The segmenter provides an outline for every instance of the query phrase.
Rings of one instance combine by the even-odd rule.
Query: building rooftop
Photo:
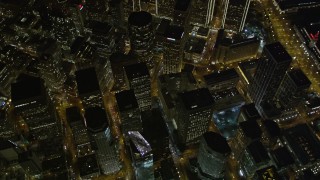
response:
[[[63,156],[59,156],[61,157],[45,160],[42,163],[42,167],[43,171],[47,171],[50,170],[56,172],[63,171],[66,167],[66,161],[64,157]]]
[[[187,11],[188,8],[190,3],[190,0],[176,0],[176,3],[174,7],[174,10],[185,11]]]
[[[27,99],[39,97],[44,96],[45,93],[43,80],[41,78],[29,76],[30,75],[28,75],[23,74],[19,76],[16,82],[11,84],[11,97],[13,104],[19,103],[19,101],[27,100]]]
[[[78,159],[78,165],[80,173],[80,176],[84,176],[99,172],[99,167],[97,163],[97,160],[95,154],[91,154],[86,156],[80,157]]]
[[[193,110],[206,107],[211,107],[214,105],[214,101],[212,96],[207,88],[202,88],[182,93],[179,93],[179,95],[182,100],[183,104],[187,110]]]
[[[261,122],[263,123],[263,126],[264,124],[266,130],[270,137],[279,137],[281,133],[281,130],[277,123],[272,120],[265,120]]]
[[[130,13],[129,18],[128,16],[128,21],[129,25],[138,26],[143,27],[141,26],[145,26],[151,23],[152,21],[152,15],[150,13],[143,11],[136,11],[138,12],[134,12]]]
[[[86,38],[84,37],[78,36],[73,42],[71,45],[70,49],[70,53],[72,54],[76,54],[80,49],[82,45],[86,42]]]
[[[245,136],[250,138],[253,139],[259,139],[261,136],[262,132],[257,122],[258,121],[242,121],[244,122],[240,122],[239,125],[242,130],[243,131]]]
[[[310,163],[308,162],[313,162],[319,160],[320,158],[320,150],[319,152],[320,147],[320,143],[318,139],[316,138],[314,134],[305,123],[301,125],[298,125],[284,131],[284,137],[287,141],[288,145],[292,150],[292,151],[299,161],[304,165]]]
[[[89,26],[90,29],[92,29],[92,33],[96,35],[103,35],[108,36],[108,33],[109,35],[111,28],[112,30],[112,26],[107,23],[96,21],[90,21]]]
[[[145,138],[137,131],[129,131],[128,134],[133,146],[134,147],[132,147],[134,151],[139,153],[142,158],[145,155],[149,154],[152,150],[151,146],[150,146],[149,142],[147,142]]]
[[[256,173],[258,177],[258,179],[256,180],[278,180],[282,179],[278,173],[276,168],[273,166],[268,166],[270,167],[266,167],[262,169],[256,171]]]
[[[184,28],[179,26],[170,25],[170,27],[169,25],[165,31],[164,36],[165,37],[169,40],[170,40],[174,41],[182,39],[184,32]]]
[[[251,104],[247,104],[241,107],[241,111],[243,114],[244,115],[245,115],[247,120],[253,120],[255,121],[261,118],[260,114],[259,113],[256,108],[254,103],[249,103]]]
[[[229,69],[218,72],[216,72],[203,76],[205,81],[208,85],[213,84],[214,84],[226,81],[235,79],[239,79],[239,75],[238,74],[234,68],[230,69]]]
[[[203,134],[203,137],[206,142],[208,147],[210,147],[210,149],[214,151],[224,155],[228,155],[231,151],[231,150],[226,139],[227,138],[225,138],[219,134],[214,132],[208,131]]]
[[[134,57],[128,54],[124,54],[120,52],[114,52],[116,53],[112,53],[109,58],[112,66],[114,64],[121,63],[131,61],[135,62],[133,61],[135,61]]]
[[[311,83],[311,82],[303,72],[301,69],[295,69],[290,71],[289,70],[288,75],[295,84],[300,90],[300,88],[304,88],[306,89],[310,87]]]
[[[99,83],[97,78],[97,74],[96,73],[95,68],[89,68],[85,69],[79,70],[75,72],[77,85],[78,90],[79,94],[80,95],[98,91],[100,91]]]
[[[256,164],[263,162],[269,161],[270,159],[269,157],[266,149],[260,141],[256,141],[252,142],[250,145],[249,144],[247,148],[249,152]]]
[[[291,57],[283,46],[280,42],[276,42],[274,43],[265,45],[263,51],[266,51],[270,56],[274,58],[274,60],[278,63],[285,62],[289,61],[290,62],[292,61],[292,57]]]
[[[133,90],[126,90],[115,94],[116,98],[116,99],[118,106],[120,112],[132,109],[138,108],[138,104]]]
[[[147,66],[145,63],[139,63],[130,65],[124,67],[126,75],[129,80],[133,80],[133,79],[145,76],[150,76]]]
[[[187,52],[193,53],[202,54],[202,53],[204,49],[206,44],[206,40],[204,39],[196,38],[192,37],[188,39],[185,45],[184,50]]]
[[[85,109],[85,119],[87,126],[88,130],[93,133],[97,133],[105,130],[108,126],[108,119],[105,110],[100,107],[90,107]]]
[[[286,167],[295,163],[295,162],[289,151],[286,147],[281,147],[277,149],[275,149],[275,150],[271,152],[271,154],[275,163],[278,168]]]
[[[83,122],[83,116],[81,115],[80,108],[76,106],[72,106],[74,107],[70,107],[66,108],[66,116],[67,120],[70,124],[81,121]]]
[[[170,25],[171,21],[167,19],[161,19],[161,21],[159,25],[158,25],[156,30],[156,34],[161,36],[165,35],[166,30]]]
[[[289,9],[302,8],[310,6],[312,6],[314,7],[320,4],[319,0],[277,0],[274,2],[276,2],[281,10],[284,11]],[[309,7],[308,9],[310,9]]]

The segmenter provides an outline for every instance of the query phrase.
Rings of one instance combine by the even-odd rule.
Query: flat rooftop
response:
[[[79,70],[75,72],[77,85],[78,90],[79,94],[80,95],[93,92],[100,91],[99,83],[97,78],[97,74],[96,73],[95,68],[89,68],[85,69]]]
[[[89,28],[93,29],[92,30],[92,33],[98,35],[103,35],[108,36],[108,33],[109,35],[111,28],[112,30],[112,26],[107,23],[105,23],[97,21],[91,21],[89,24]]]
[[[66,108],[66,116],[67,120],[70,124],[81,121],[83,122],[83,118],[80,111],[80,108],[76,106],[72,106],[74,107],[70,107]]]
[[[100,107],[91,107],[85,109],[85,119],[87,126],[88,130],[93,133],[97,133],[105,130],[108,126],[108,119],[105,110]]]
[[[223,71],[217,72],[216,72],[203,76],[207,84],[214,84],[226,81],[231,80],[238,78],[239,78],[239,76],[235,69],[233,67],[232,69],[228,69]]]
[[[126,75],[129,80],[133,80],[133,79],[145,76],[150,76],[147,66],[145,63],[139,63],[130,65],[124,67]]]
[[[320,150],[319,152],[320,147],[320,143],[318,139],[316,138],[314,134],[305,123],[301,125],[298,125],[292,128],[288,129],[284,131],[284,137],[287,141],[293,152],[299,161],[304,165],[309,163],[310,162],[314,162],[320,159]]]
[[[311,83],[311,82],[303,72],[301,69],[294,69],[290,71],[289,70],[288,75],[292,80],[298,88],[306,88],[306,89],[310,87]]]
[[[263,51],[265,51],[274,58],[274,60],[278,63],[286,62],[290,62],[292,61],[292,57],[291,57],[283,46],[280,42],[276,42],[274,43],[265,45]]]
[[[276,0],[276,1],[278,5],[281,10],[285,10],[293,8],[302,8],[308,6],[313,6],[320,5],[320,4],[319,0]]]
[[[187,110],[193,110],[206,107],[212,107],[214,104],[214,100],[212,96],[207,88],[202,88],[182,93],[179,93],[180,98],[181,98],[184,105]]]
[[[247,148],[249,152],[256,164],[263,162],[269,161],[270,159],[269,157],[266,149],[260,141],[256,141],[252,142],[250,145],[249,144]]]
[[[80,176],[84,176],[99,172],[99,168],[95,154],[91,154],[86,156],[80,157],[78,159],[78,165],[80,173]]]
[[[138,103],[133,90],[126,90],[115,94],[116,99],[118,106],[120,112],[132,109],[138,108]]]
[[[275,163],[277,166],[277,167],[281,168],[286,167],[295,163],[295,162],[291,154],[287,148],[285,147],[281,147],[277,149],[275,149],[275,150],[271,152],[271,154]]]
[[[231,151],[231,150],[227,142],[226,138],[225,138],[219,134],[214,132],[208,131],[203,134],[203,138],[204,138],[208,146],[212,150],[219,153],[224,155],[228,155]]]
[[[201,54],[203,52],[206,42],[206,40],[198,38],[192,37],[188,39],[184,48],[185,51],[187,52]]]
[[[164,36],[165,37],[169,40],[173,40],[174,41],[182,39],[184,32],[184,28],[179,26],[171,25],[170,26],[169,25],[165,31]]]
[[[190,0],[176,0],[176,3],[174,7],[174,10],[185,11],[188,9],[190,2]]]
[[[243,132],[244,132],[245,136],[250,138],[253,139],[259,139],[261,136],[262,132],[257,122],[255,121],[242,121],[244,122],[240,122],[239,125]]]
[[[279,137],[281,133],[281,130],[277,123],[272,120],[268,120],[270,119],[262,121],[262,123],[265,127],[266,130],[270,137]]]
[[[251,104],[247,104],[241,107],[241,112],[246,116],[247,120],[255,120],[253,121],[260,119],[261,117],[259,113],[256,108],[254,103],[249,103]]]
[[[17,103],[20,101],[27,100],[27,99],[39,97],[44,96],[45,91],[44,90],[44,83],[42,79],[37,77],[33,77],[28,75],[23,74],[18,77],[17,82],[11,84],[11,97],[13,104]]]
[[[152,15],[150,13],[143,11],[136,11],[138,12],[134,12],[130,13],[129,18],[128,16],[128,21],[129,25],[135,26],[139,26],[142,27],[147,25],[151,23],[152,21]]]

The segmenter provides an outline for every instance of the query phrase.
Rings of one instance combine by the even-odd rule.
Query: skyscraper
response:
[[[138,103],[139,107],[141,111],[149,110],[151,107],[151,82],[149,72],[145,63],[137,63],[139,64],[135,64],[129,65],[124,67],[125,70],[126,80],[129,88],[133,90]]]
[[[181,71],[182,67],[183,50],[184,44],[184,28],[179,26],[170,26],[165,30],[163,42],[164,50],[163,56],[164,68],[163,73],[165,74],[176,73]]]
[[[197,159],[198,159],[199,173],[200,177],[202,176],[206,177],[215,178],[223,178],[226,165],[226,163],[229,153],[230,155],[231,150],[225,138],[219,134],[218,133],[207,131],[209,132],[204,133],[200,141],[200,145],[198,154]]]
[[[290,65],[292,58],[287,52],[283,46],[278,42],[270,44],[265,46],[261,57],[258,63],[253,82],[250,87],[250,93],[252,98],[255,103],[258,110],[260,109],[261,102],[264,101],[272,100],[286,72]]]
[[[295,69],[287,72],[284,77],[275,95],[274,100],[280,103],[281,107],[288,108],[296,106],[302,99],[305,94],[306,96],[306,90],[310,87],[311,83],[310,81],[302,71],[301,69]]]
[[[45,139],[51,136],[57,136],[60,132],[59,127],[57,124],[56,115],[52,104],[47,93],[42,79],[22,74],[19,77],[15,83],[11,84],[11,97],[13,105],[18,115],[21,115],[24,120],[29,128],[31,134],[40,139]]]
[[[141,12],[132,12],[129,17],[128,20],[128,29],[132,53],[138,56],[139,63],[140,62],[145,62],[150,70],[153,66],[152,55],[151,51],[153,47],[155,37],[152,22],[152,16],[150,13],[143,11],[139,11]]]
[[[213,18],[213,16],[215,12],[215,0],[194,0],[196,1],[192,1],[192,11],[190,17],[190,23],[196,25],[207,27],[211,22]]]
[[[102,106],[103,102],[99,84],[96,73],[95,68],[86,68],[88,69],[84,69],[76,71],[75,76],[76,74],[76,79],[79,96],[81,100],[84,107],[97,106],[103,107]]]
[[[209,122],[212,116],[213,110],[214,101],[208,89],[204,88],[200,88],[202,89],[198,89],[178,94],[179,101],[177,107],[177,116],[175,119],[177,125],[178,131],[179,136],[182,143],[191,144],[189,143],[197,142],[202,134],[207,131],[209,126]]]
[[[222,28],[233,31],[237,32],[241,32],[243,29],[245,23],[251,0],[224,0],[224,10],[222,22]]]
[[[142,128],[141,115],[137,100],[136,98],[133,90],[126,90],[116,94],[116,99],[121,120],[122,132],[123,134],[127,134],[128,131],[138,131],[142,132]]]

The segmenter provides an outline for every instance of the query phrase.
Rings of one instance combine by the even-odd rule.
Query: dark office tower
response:
[[[302,71],[301,69],[295,69],[287,72],[284,77],[274,97],[275,101],[279,102],[282,107],[287,108],[295,107],[302,99],[305,94],[306,96],[306,90],[310,87],[311,83],[310,81]]]
[[[149,72],[147,67],[145,63],[139,63],[137,64],[130,65],[124,67],[125,71],[126,79],[126,81],[129,87],[133,90],[141,111],[149,110],[151,107],[151,82]]]
[[[169,26],[165,31],[164,35],[163,44],[164,49],[163,56],[164,68],[163,73],[165,74],[176,73],[181,71],[182,67],[183,52],[184,42],[184,28],[179,26]]]
[[[186,92],[178,94],[179,101],[177,107],[177,115],[176,122],[179,135],[182,143],[189,144],[193,143],[198,141],[201,135],[208,130],[209,123],[212,117],[214,101],[208,89],[204,88]]]
[[[66,117],[69,124],[71,128],[73,136],[75,146],[77,151],[77,156],[80,157],[84,156],[85,154],[89,154],[93,152],[90,142],[92,141],[91,140],[87,131],[87,130],[83,116],[82,116],[79,108],[75,106],[74,106],[66,109]]]
[[[110,21],[114,26],[118,27],[122,27],[124,24],[124,14],[123,5],[123,1],[115,0],[110,0],[109,3],[109,17]]]
[[[90,41],[89,43],[89,38],[87,38],[79,36],[73,42],[70,47],[70,55],[69,59],[75,63],[77,69],[83,69],[87,68],[92,67],[95,65],[95,61],[94,56],[96,52],[96,48],[94,46]]]
[[[116,94],[116,99],[118,107],[119,113],[120,111],[120,116],[122,129],[122,133],[127,135],[128,130],[129,131],[138,131],[142,132],[142,126],[141,115],[137,100],[136,98],[133,90],[126,90]]]
[[[89,155],[78,158],[77,164],[79,168],[79,174],[82,180],[83,179],[91,179],[100,175],[100,168],[98,164],[97,159],[94,153]]]
[[[189,25],[189,18],[191,5],[190,4],[190,0],[176,0],[175,6],[174,7],[174,11],[173,24],[178,26],[185,27],[187,26],[185,25]]]
[[[251,179],[255,172],[260,169],[270,166],[271,164],[270,158],[266,149],[260,141],[255,141],[250,144],[247,147],[244,152],[244,153],[240,159],[239,158],[240,164],[240,169],[239,173],[243,178],[247,179]]]
[[[225,138],[219,134],[217,133],[208,131],[203,134],[200,141],[200,145],[198,154],[197,158],[198,160],[199,172],[199,176],[202,177],[207,177],[211,179],[222,178],[224,177],[224,173],[227,159],[231,151],[231,150]]]
[[[291,56],[287,52],[282,45],[278,42],[270,44],[265,46],[261,57],[258,63],[256,71],[254,75],[253,83],[251,84],[250,91],[251,96],[253,100],[257,107],[259,107],[262,101],[272,100],[290,64],[292,60]]]
[[[222,28],[236,32],[241,32],[243,29],[245,23],[251,0],[224,0],[224,9],[222,23]]]
[[[192,9],[190,17],[190,23],[195,25],[207,27],[211,22],[212,21],[215,10],[215,0],[195,0],[191,2],[192,4]]]
[[[107,1],[103,0],[87,0],[84,2],[86,3],[82,5],[84,9],[86,12],[86,18],[90,21],[94,20],[95,21],[105,22],[107,19],[107,15],[108,5]]]
[[[158,10],[158,14],[159,16],[164,18],[167,19],[171,19],[171,20],[173,19],[173,15],[175,3],[177,1],[173,0],[158,0],[159,7]]]
[[[57,136],[60,132],[58,129],[56,118],[52,104],[51,104],[43,82],[40,78],[24,75],[20,75],[16,82],[11,85],[11,96],[12,102],[17,114],[21,115],[24,120],[29,128],[31,134],[33,134],[36,138],[43,139],[53,136]]]
[[[151,49],[152,50],[154,42],[154,32],[152,24],[152,15],[149,13],[144,11],[141,11],[137,12],[132,12],[129,17],[128,20],[128,28],[131,47],[132,52],[137,56],[139,62],[145,62],[150,70],[153,66],[152,55]]]
[[[103,102],[99,84],[97,77],[96,72],[94,68],[90,68],[86,69],[83,69],[75,72],[77,85],[78,90],[78,94],[81,100],[84,107],[100,106],[101,107],[103,106]]]
[[[40,74],[44,80],[49,91],[49,94],[61,94],[63,89],[63,85],[66,79],[66,75],[63,70],[62,63],[62,55],[61,48],[57,41],[53,39],[43,39],[43,41],[39,46],[37,50],[38,50],[39,56],[39,63],[38,65]]]
[[[111,64],[112,74],[113,72],[114,83],[113,90],[116,91],[120,91],[125,89],[129,89],[129,87],[126,87],[125,76],[124,67],[129,65],[137,63],[137,61],[133,56],[125,54],[118,52],[114,53],[109,57],[109,59]]]
[[[85,109],[85,119],[88,131],[94,141],[92,146],[95,147],[96,156],[98,161],[99,166],[103,174],[109,174],[114,173],[120,170],[120,166],[118,154],[117,155],[115,147],[111,133],[111,129],[109,127],[109,121],[106,114],[105,110],[100,107],[91,107]]]
[[[250,120],[256,121],[261,119],[261,117],[259,113],[256,108],[254,103],[250,103],[252,104],[248,104],[241,107],[240,113],[237,119],[238,122],[240,123],[246,121],[252,121]]]

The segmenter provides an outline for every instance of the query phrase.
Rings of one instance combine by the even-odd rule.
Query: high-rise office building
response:
[[[81,114],[80,108],[74,106],[66,109],[66,117],[72,131],[74,142],[75,147],[76,145],[77,155],[79,157],[81,157],[87,154],[89,154],[93,153],[93,150],[91,144],[91,140],[88,132],[86,127],[84,118]]]
[[[181,71],[182,67],[183,52],[184,42],[184,28],[179,26],[175,26],[169,25],[171,26],[168,26],[164,33],[163,40],[163,45],[164,49],[163,52],[163,58],[164,68],[163,73],[165,74],[176,73]]]
[[[191,2],[192,8],[190,18],[190,23],[195,25],[200,26],[208,27],[208,25],[210,25],[214,15],[216,13],[215,6],[215,0],[195,0]]]
[[[200,88],[202,89],[198,89],[186,92],[180,93],[178,95],[179,101],[177,107],[177,116],[175,119],[177,126],[179,136],[182,143],[191,144],[189,143],[197,142],[202,134],[208,130],[209,124],[212,117],[214,101],[208,89],[204,88]]]
[[[197,157],[199,169],[199,175],[204,177],[208,177],[213,179],[218,178],[223,178],[226,166],[226,162],[229,154],[230,154],[231,150],[225,138],[219,134],[217,133],[208,131],[203,134],[201,139],[200,141],[200,145],[198,155]]]
[[[109,125],[109,121],[106,114],[105,110],[100,107],[90,107],[85,109],[85,120],[89,133],[93,139],[93,147],[96,153],[96,157],[102,174],[109,174],[114,173],[120,170],[121,166],[120,167],[119,157],[117,153],[116,154],[115,144],[113,143],[113,139]]]
[[[129,65],[124,67],[125,70],[126,80],[129,88],[133,90],[138,103],[139,107],[141,111],[149,110],[151,107],[151,81],[148,69],[146,64],[144,63],[137,63],[139,64],[135,64]]]
[[[21,74],[15,83],[11,84],[11,97],[13,105],[18,115],[21,115],[24,120],[29,128],[31,134],[33,134],[36,138],[43,139],[47,138],[51,136],[56,136],[61,132],[57,123],[55,110],[50,100],[45,88],[44,83],[40,78]]]
[[[132,160],[133,165],[135,170],[134,169],[136,179],[154,179],[153,160],[152,148],[151,147],[149,143],[139,132],[135,131],[130,131],[129,133],[128,131],[129,138],[129,142],[130,146],[129,146],[131,154]]]
[[[14,134],[14,126],[12,122],[7,118],[7,114],[5,110],[1,109],[0,112],[0,137],[4,139],[9,139],[14,136],[15,132]]]
[[[158,11],[158,15],[163,18],[172,20],[173,18],[173,14],[174,10],[175,0],[158,0],[158,4],[159,6]]]
[[[223,91],[228,89],[235,88],[240,78],[238,74],[234,68],[230,69],[229,69],[218,72],[216,72],[203,76],[204,80],[206,83],[207,87],[210,91],[211,92],[216,92]]]
[[[95,154],[92,154],[78,158],[77,164],[79,167],[79,173],[81,178],[84,179],[91,179],[100,175],[100,168],[96,158]]]
[[[237,32],[241,32],[242,31],[245,24],[246,19],[250,4],[251,0],[224,0],[224,9],[222,21],[222,28],[233,31]]]
[[[140,11],[138,12],[132,12],[129,17],[128,20],[128,29],[131,47],[133,54],[137,55],[139,63],[140,62],[145,62],[147,65],[150,70],[153,66],[152,52],[151,51],[153,47],[154,41],[154,37],[155,39],[152,21],[152,15],[149,13],[144,11]]]
[[[256,71],[254,75],[253,81],[250,87],[250,93],[253,100],[258,110],[260,109],[261,102],[265,101],[272,100],[286,72],[290,65],[292,58],[287,52],[283,46],[278,42],[270,44],[265,46],[261,57],[258,63]]]
[[[282,107],[287,108],[295,107],[299,102],[301,102],[302,98],[307,94],[306,91],[311,85],[310,81],[302,71],[301,69],[294,69],[289,71],[288,71],[285,75],[276,93],[274,99],[275,101],[279,102]]]
[[[95,68],[89,68],[85,69],[79,70],[75,72],[77,85],[78,91],[78,93],[84,107],[97,106],[98,106],[102,107],[103,105],[102,97],[99,84],[96,73]]]
[[[189,24],[191,4],[191,1],[189,0],[176,0],[174,8],[174,14],[172,23],[175,25],[187,28],[187,27]]]
[[[116,98],[118,109],[120,113],[121,124],[122,128],[121,127],[122,131],[123,134],[127,134],[128,131],[138,131],[142,132],[142,126],[141,115],[138,103],[133,90],[126,90],[115,94]]]

